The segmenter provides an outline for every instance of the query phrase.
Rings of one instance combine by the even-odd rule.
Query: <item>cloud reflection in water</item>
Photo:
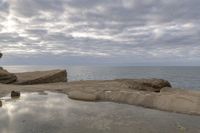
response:
[[[185,127],[188,132],[198,132],[199,130],[200,116],[193,116],[178,114],[164,112],[127,105],[105,102],[88,102],[76,101],[68,99],[67,95],[63,94],[48,92],[40,92],[38,93],[23,93],[19,99],[8,99],[8,97],[1,98],[3,102],[3,106],[0,109],[0,132],[3,133],[62,133],[70,132],[71,133],[76,133],[80,132],[85,133],[100,133],[104,132],[115,133],[123,133],[121,132],[131,133],[134,131],[142,133],[151,132],[176,132],[179,130],[177,124]]]

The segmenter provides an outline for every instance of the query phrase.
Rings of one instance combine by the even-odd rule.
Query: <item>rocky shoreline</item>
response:
[[[200,92],[198,91],[187,90],[179,89],[172,88],[171,84],[167,81],[162,79],[127,79],[105,80],[97,80],[81,81],[67,82],[67,74],[66,70],[59,70],[43,71],[20,73],[12,74],[3,69],[0,69],[0,98],[6,94],[11,92],[12,90],[17,91],[33,92],[36,91],[54,91],[63,93],[67,94],[69,98],[78,100],[91,101],[106,101],[113,102],[122,103],[140,106],[167,111],[174,112],[189,114],[200,115]],[[9,80],[9,78],[4,78],[9,75],[12,75],[10,79],[11,82],[4,82]]]

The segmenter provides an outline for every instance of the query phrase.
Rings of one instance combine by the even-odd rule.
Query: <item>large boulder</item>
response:
[[[7,84],[9,84],[15,82],[17,79],[16,75],[11,73],[10,73],[2,68],[0,68],[0,83]]]
[[[40,84],[48,83],[63,82],[67,82],[67,74],[66,70],[51,70],[47,71],[42,71],[28,72],[20,73],[16,73],[16,75],[18,79],[16,83],[15,84],[25,85]]]

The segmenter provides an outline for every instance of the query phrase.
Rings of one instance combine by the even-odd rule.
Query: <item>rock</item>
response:
[[[179,92],[165,92],[157,93],[153,92],[141,91],[134,90],[134,91],[108,91],[101,95],[100,100],[105,101],[110,101],[122,103],[125,103],[133,105],[141,106],[151,108],[168,111],[182,113],[193,114],[200,115],[200,105],[199,98],[200,94],[192,93],[192,91],[185,91],[179,90]]]
[[[161,89],[159,93],[155,92],[151,92],[153,91],[147,89],[154,89],[153,87],[149,87],[145,85],[139,84],[137,79],[137,82],[132,82],[136,80],[129,79],[130,83],[123,79],[121,80],[111,80],[79,81],[75,81],[67,83],[46,84],[36,85],[32,85],[24,86],[14,85],[0,84],[0,96],[4,96],[4,94],[8,93],[12,90],[25,91],[43,91],[47,90],[52,91],[59,91],[68,94],[68,97],[72,99],[90,101],[105,101],[121,103],[142,106],[150,108],[168,111],[175,112],[200,115],[200,91],[197,91],[190,89],[187,90],[167,87]],[[135,85],[136,83],[139,85]],[[133,88],[128,88],[131,87]]]
[[[66,70],[51,70],[47,71],[40,71],[30,72],[20,73],[16,73],[16,75],[18,79],[18,80],[15,84],[25,85],[40,84],[48,83],[63,82],[67,82],[67,74]]]
[[[161,89],[165,87],[171,87],[171,84],[166,80],[161,79],[157,79],[153,78],[154,79],[116,79],[116,81],[120,82],[126,85],[131,89],[145,91],[160,92]]]
[[[0,83],[7,84],[15,82],[17,79],[16,75],[11,73],[10,73],[2,68],[0,70]]]
[[[163,87],[160,91],[161,92],[177,92],[175,93],[179,92],[179,89],[181,92],[184,91],[184,89],[178,88],[167,87]],[[188,90],[189,90],[189,89],[188,88]]]
[[[68,93],[68,97],[72,99],[78,100],[89,101],[96,101],[97,100],[97,96],[94,94],[89,93],[80,91],[71,91]]]
[[[19,97],[20,97],[20,92],[18,91],[11,91],[11,96],[12,98]]]
[[[2,101],[0,99],[0,107],[2,107]]]

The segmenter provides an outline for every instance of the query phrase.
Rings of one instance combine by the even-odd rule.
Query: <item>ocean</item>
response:
[[[12,72],[17,72],[34,71],[39,70],[60,69],[67,69],[68,75],[68,80],[70,81],[83,80],[107,80],[111,79],[128,78],[160,78],[168,80],[173,85],[171,86],[185,89],[189,89],[200,90],[200,67],[177,66],[171,67],[164,67],[138,66],[114,66],[116,67],[110,66],[5,66],[3,67]]]

